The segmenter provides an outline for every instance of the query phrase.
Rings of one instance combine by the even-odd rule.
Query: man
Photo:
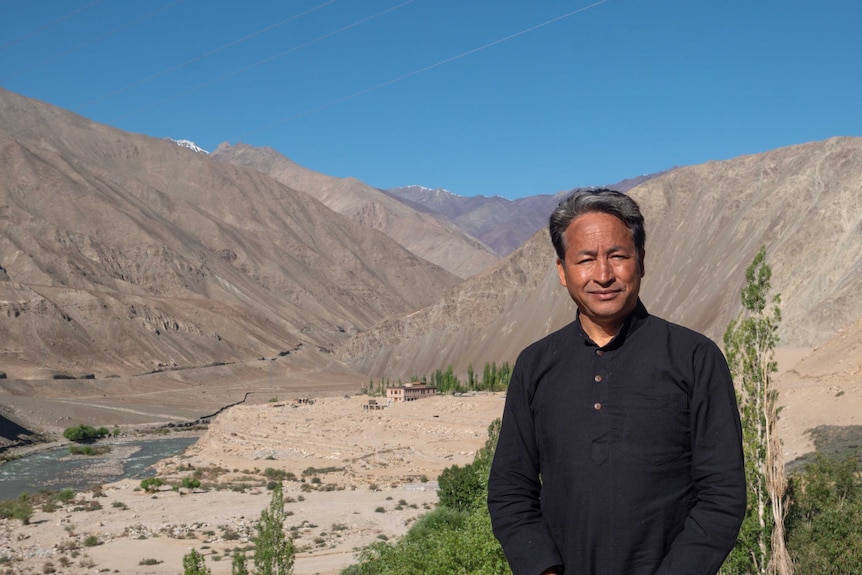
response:
[[[556,251],[559,279],[579,308],[574,322],[526,348],[517,359],[508,391],[497,449],[490,473],[488,502],[494,531],[515,575],[562,573],[578,575],[714,575],[733,546],[745,511],[745,484],[739,415],[732,380],[722,353],[709,338],[649,314],[638,298],[644,267],[645,229],[637,202],[623,194],[607,190],[577,192],[559,204],[550,219],[550,235]]]

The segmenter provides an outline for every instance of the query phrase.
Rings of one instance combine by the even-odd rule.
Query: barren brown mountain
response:
[[[499,196],[459,196],[443,189],[431,189],[414,185],[385,190],[385,193],[423,209],[429,210],[454,223],[462,230],[482,241],[501,256],[507,256],[522,245],[539,230],[547,226],[549,214],[562,199],[575,190],[569,190],[551,194],[538,194],[510,200]],[[626,192],[637,185],[660,174],[650,174],[624,180],[606,187],[617,191]]]
[[[459,281],[454,275],[414,255],[383,234],[337,214],[307,194],[292,189],[255,170],[216,161],[165,140],[122,132],[48,105],[0,90],[0,351],[0,369],[11,379],[43,379],[59,375],[129,376],[146,372],[238,363],[286,354],[299,348],[314,349],[325,365],[328,351],[353,334],[395,312],[407,312],[430,303]]]
[[[719,342],[727,323],[738,311],[744,270],[761,246],[766,246],[773,271],[773,289],[782,296],[782,345],[815,347],[862,316],[862,138],[837,138],[735,159],[676,169],[635,187],[629,193],[640,202],[647,220],[647,254],[642,298],[651,312],[704,332]],[[388,320],[346,342],[339,354],[350,364],[375,376],[406,377],[451,365],[462,374],[470,363],[513,361],[519,349],[574,318],[554,269],[554,253],[544,230],[497,267],[467,280],[442,300],[421,311]]]
[[[259,148],[241,144],[233,146],[223,142],[211,155],[216,160],[254,168],[290,187],[308,193],[335,211],[361,224],[381,231],[420,257],[437,264],[462,278],[468,277],[496,262],[498,258],[489,248],[454,225],[426,210],[418,210],[381,191],[352,178],[338,178],[318,173],[298,165],[271,148]]]

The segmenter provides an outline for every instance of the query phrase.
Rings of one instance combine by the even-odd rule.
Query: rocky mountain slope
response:
[[[9,377],[49,377],[53,374],[123,374],[244,361],[274,355],[307,343],[324,351],[391,314],[409,312],[430,303],[459,281],[454,275],[414,255],[383,234],[337,214],[307,194],[290,188],[256,170],[214,160],[165,140],[122,132],[48,105],[0,89],[0,365]]]
[[[780,333],[783,345],[814,346],[831,339],[839,330],[862,317],[862,138],[836,138],[824,141],[788,147],[761,154],[673,170],[633,188],[629,193],[640,203],[647,220],[646,275],[641,296],[651,312],[699,330],[719,341],[728,321],[737,314],[744,271],[760,247],[766,246],[773,271],[773,290],[782,296],[783,320]],[[376,376],[405,377],[452,365],[463,374],[470,363],[513,361],[519,349],[573,318],[573,311],[555,274],[553,250],[544,230],[499,265],[468,280],[431,307],[397,318],[391,318],[345,343],[339,354],[345,361]]]
[[[491,247],[499,256],[506,256],[522,245],[539,230],[547,227],[549,215],[560,201],[574,190],[563,191],[556,194],[539,194],[511,200],[497,196],[490,197],[480,196],[463,197],[441,189],[431,189],[415,185],[390,189],[384,192],[401,200],[431,211],[453,222],[461,229]],[[658,175],[652,174],[624,180],[608,187],[625,193],[634,186]]]
[[[298,165],[271,148],[259,148],[241,144],[232,146],[224,142],[211,154],[215,160],[253,168],[294,189],[308,193],[335,211],[363,225],[381,231],[418,256],[442,267],[462,278],[468,277],[496,262],[498,258],[488,247],[442,218],[427,210],[417,209],[353,178],[337,178],[318,173]]]

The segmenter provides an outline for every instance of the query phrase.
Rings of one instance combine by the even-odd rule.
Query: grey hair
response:
[[[612,215],[620,219],[631,232],[642,270],[643,268],[642,256],[644,252],[646,236],[644,224],[644,219],[636,202],[628,196],[620,192],[607,189],[597,189],[593,190],[578,190],[560,202],[551,215],[549,221],[549,230],[552,243],[559,259],[564,260],[566,247],[564,234],[573,220],[587,213],[604,213]]]

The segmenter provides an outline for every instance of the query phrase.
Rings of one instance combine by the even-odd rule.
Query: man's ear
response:
[[[641,249],[639,253],[639,261],[640,273],[641,277],[645,277],[645,266],[644,262],[645,258],[645,249]]]
[[[559,256],[556,260],[556,262],[559,278],[560,283],[562,287],[567,287],[566,279],[565,277],[564,262]]]

